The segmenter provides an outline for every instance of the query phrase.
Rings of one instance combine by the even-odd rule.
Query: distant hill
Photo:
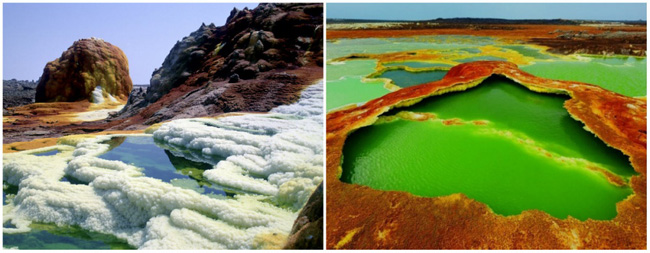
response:
[[[463,17],[461,18],[440,18],[428,20],[388,20],[366,19],[327,19],[328,24],[362,23],[407,23],[411,22],[415,23],[422,22],[429,22],[443,24],[537,24],[560,25],[572,25],[589,24],[612,23],[635,24],[646,24],[645,20],[630,21],[630,20],[623,21],[613,20],[580,20],[558,19],[509,19],[487,18],[473,18]]]

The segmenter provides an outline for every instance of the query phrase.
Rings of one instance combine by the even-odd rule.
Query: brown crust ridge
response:
[[[480,61],[461,64],[452,68],[442,80],[402,89],[370,101],[363,105],[332,112],[327,115],[327,163],[326,172],[327,206],[327,248],[400,249],[424,248],[429,249],[616,249],[626,248],[646,249],[646,124],[647,103],[645,98],[630,98],[587,83],[553,80],[537,77],[522,71],[514,63],[491,61]],[[559,219],[539,210],[527,210],[518,215],[504,216],[493,213],[487,205],[469,198],[460,193],[439,197],[421,197],[405,192],[375,190],[365,186],[340,182],[342,148],[348,135],[356,129],[373,124],[379,116],[394,107],[407,106],[424,98],[448,92],[462,90],[477,85],[491,75],[501,75],[537,92],[566,94],[572,97],[563,104],[572,117],[584,123],[586,127],[604,142],[628,155],[635,171],[639,173],[631,178],[629,184],[635,193],[616,204],[618,214],[614,219],[603,221],[589,219],[583,222],[574,218]]]

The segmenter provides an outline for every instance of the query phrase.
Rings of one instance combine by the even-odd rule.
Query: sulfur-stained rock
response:
[[[133,86],[129,73],[127,58],[121,49],[100,39],[93,38],[78,40],[55,60],[47,64],[36,88],[35,102],[73,102],[86,100],[97,103],[101,103],[107,99],[126,101]]]
[[[286,249],[323,249],[323,185],[322,182],[312,194],[295,221],[286,245],[283,247]]]

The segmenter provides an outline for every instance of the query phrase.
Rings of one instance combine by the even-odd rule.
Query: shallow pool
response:
[[[626,186],[617,186],[609,182],[601,173],[587,168],[593,166],[610,171],[626,180],[635,173],[626,157],[620,151],[613,149],[583,129],[581,123],[571,118],[562,106],[567,97],[534,93],[522,86],[501,78],[490,78],[471,90],[433,97],[400,111],[436,114],[437,120],[416,121],[400,117],[357,130],[348,137],[343,152],[343,172],[341,180],[345,182],[366,185],[376,189],[385,190],[407,191],[416,195],[430,197],[461,193],[486,204],[497,214],[514,215],[530,209],[542,210],[558,218],[574,217],[584,221],[588,218],[600,220],[610,219],[616,216],[616,204],[633,192]],[[386,115],[399,115],[394,110]]]

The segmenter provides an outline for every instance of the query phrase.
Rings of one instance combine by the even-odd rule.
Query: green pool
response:
[[[376,189],[385,190],[407,191],[416,195],[430,197],[461,193],[486,204],[497,214],[514,215],[533,209],[542,210],[558,218],[574,217],[581,220],[591,219],[602,220],[610,219],[616,216],[616,204],[633,192],[628,186],[614,186],[600,173],[586,168],[594,166],[610,171],[626,180],[635,173],[626,157],[619,151],[611,148],[582,128],[583,124],[571,118],[561,104],[567,97],[535,93],[506,79],[489,78],[477,87],[468,90],[430,98],[402,111],[437,114],[438,119],[419,122],[402,118],[359,129],[349,136],[343,150],[343,172],[341,180],[345,182],[366,185]],[[465,124],[460,125],[444,125],[442,119],[454,119]],[[476,125],[474,120],[487,123]],[[393,111],[386,115],[394,115],[399,111]]]
[[[553,79],[584,82],[597,85],[620,94],[633,97],[640,96],[646,96],[647,62],[647,58],[631,57],[595,57],[583,57],[582,60],[574,61],[562,61],[540,62],[526,66],[521,66],[521,69],[537,76]]]

